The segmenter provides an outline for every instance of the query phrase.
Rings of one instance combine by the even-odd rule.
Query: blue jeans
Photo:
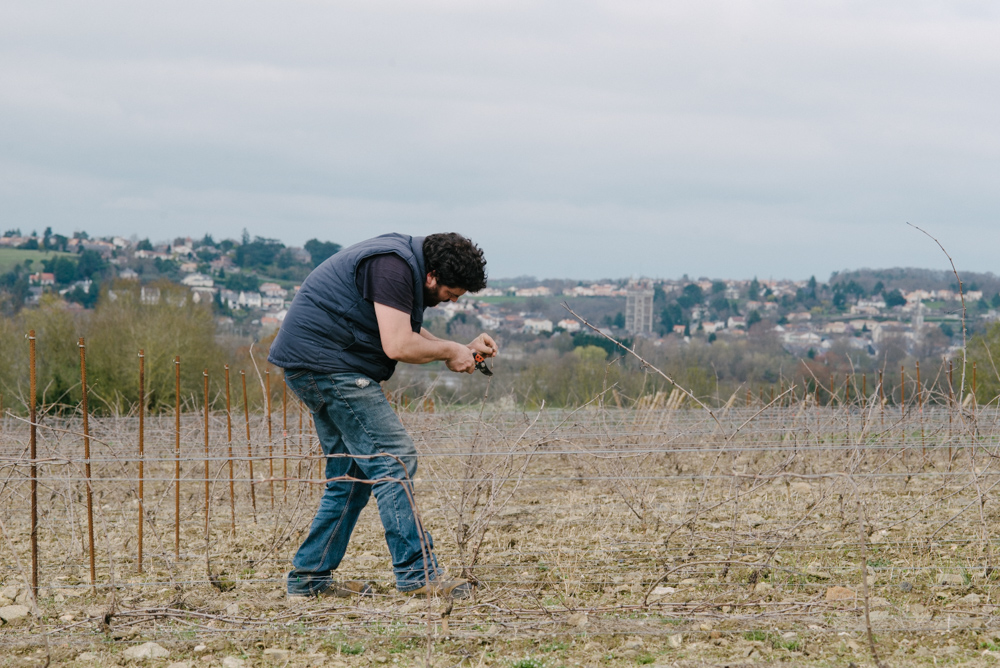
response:
[[[306,371],[295,371],[285,376],[286,383],[311,411],[326,460],[325,474],[328,482],[308,535],[293,559],[293,568],[288,577],[288,591],[292,594],[312,594],[324,589],[331,584],[331,572],[339,566],[360,513],[374,492],[393,564],[397,589],[404,592],[419,588],[439,575],[430,534],[424,531],[413,502],[412,479],[417,469],[417,453],[412,440],[386,399],[378,383],[363,375],[354,373],[322,374]],[[331,480],[345,475],[358,480]]]

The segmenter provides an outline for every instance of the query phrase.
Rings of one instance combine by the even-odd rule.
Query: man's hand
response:
[[[482,333],[478,337],[468,344],[469,349],[480,353],[485,357],[495,357],[498,353],[498,346],[494,340],[486,333]]]
[[[446,361],[447,366],[451,371],[461,373],[473,373],[475,370],[475,360],[473,351],[471,348],[455,342],[449,342],[453,347],[453,354]]]

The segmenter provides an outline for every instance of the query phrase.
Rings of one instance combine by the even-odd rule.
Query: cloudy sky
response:
[[[35,0],[0,4],[0,227],[148,237],[262,235],[298,245],[312,237],[348,244],[382,232],[460,231],[486,250],[491,275],[590,278],[632,275],[803,278],[846,268],[903,266],[948,267],[940,249],[905,223],[919,224],[941,240],[962,270],[998,271],[1000,240],[1000,5],[994,2],[756,0],[670,2],[485,0],[169,2]]]

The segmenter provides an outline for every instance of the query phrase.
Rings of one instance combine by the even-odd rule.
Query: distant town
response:
[[[833,275],[827,282],[759,279],[659,279],[639,278],[598,281],[514,279],[492,280],[485,290],[430,310],[427,315],[447,328],[483,329],[519,337],[534,338],[579,334],[583,325],[560,306],[564,301],[604,333],[617,338],[709,342],[764,334],[777,338],[785,349],[796,355],[814,355],[837,344],[873,354],[890,339],[910,349],[930,346],[946,357],[962,345],[963,307],[967,332],[1000,319],[1000,280],[991,274],[977,275],[960,287],[953,274],[925,269],[857,270]],[[302,280],[314,267],[341,248],[337,243],[311,240],[301,248],[260,237],[216,241],[210,236],[177,238],[168,243],[133,237],[92,238],[84,232],[65,236],[48,231],[26,235],[15,229],[0,236],[0,306],[6,314],[56,300],[75,310],[93,309],[100,298],[114,299],[118,290],[138,288],[143,303],[156,304],[167,285],[186,290],[193,302],[211,304],[221,328],[239,325],[265,335],[279,327]]]

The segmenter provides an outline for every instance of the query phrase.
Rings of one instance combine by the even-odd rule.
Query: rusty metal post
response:
[[[204,405],[203,409],[204,425],[203,429],[204,433],[204,452],[205,456],[204,467],[204,489],[205,505],[204,509],[206,538],[208,536],[209,528],[210,496],[210,433],[209,410],[209,375],[207,369],[203,369],[204,393]]]
[[[254,522],[256,523],[255,479],[254,474],[252,445],[248,402],[246,382],[246,378],[244,370],[240,370],[245,418],[245,422],[249,470],[249,476],[250,492]]]
[[[266,402],[268,450],[270,503],[272,511],[274,507],[274,469],[273,452],[271,404],[271,391],[269,370],[265,370]]]
[[[920,422],[921,430],[922,454],[926,455],[925,429],[923,421],[923,388],[921,383],[920,366],[919,360],[915,362],[916,375],[916,392],[918,411],[918,418]]]
[[[303,483],[302,480],[302,468],[304,451],[303,450],[303,414],[301,401],[297,401],[298,425],[298,456],[296,472],[299,482],[300,490]]]
[[[174,480],[175,494],[175,558],[179,560],[180,526],[180,416],[181,410],[180,387],[180,356],[175,356],[174,365],[175,363],[175,476]]]
[[[917,360],[915,364],[916,380],[916,394],[918,407],[918,411],[922,411],[922,391],[920,369],[920,364]]]
[[[884,430],[884,414],[885,400],[883,378],[883,371],[879,369],[879,378],[878,382],[879,388],[879,399],[880,407],[881,425]]]
[[[91,585],[96,586],[96,572],[94,546],[93,505],[91,478],[90,443],[88,409],[88,392],[86,374],[85,343],[84,338],[81,337],[78,342],[80,357],[82,397],[82,407],[85,469],[88,525],[89,556]]]
[[[868,400],[867,393],[867,384],[866,375],[867,374],[863,373],[862,378],[862,393],[863,403],[866,404]]]
[[[900,375],[901,379],[901,418],[900,422],[901,432],[901,444],[903,448],[902,455],[905,464],[906,459],[906,437],[907,433],[905,421],[904,420],[906,412],[905,376],[905,368],[901,365]]]
[[[948,380],[949,385],[948,406],[949,428],[949,468],[952,460],[952,444],[951,440],[953,436],[953,419],[954,403],[953,370],[953,361],[949,361]]]
[[[287,413],[287,385],[282,381],[282,416],[283,438],[283,460],[282,464],[283,470],[283,502],[285,501],[287,493],[288,471],[287,463],[288,453],[288,436]]]
[[[851,382],[853,377],[851,375],[847,375],[845,383],[845,403],[850,409],[851,403]]]
[[[905,368],[901,366],[900,374],[901,380],[901,414],[905,414],[906,407],[905,382]]]
[[[974,409],[977,405],[977,362],[973,362],[972,377],[972,401]]]
[[[318,475],[319,480],[326,480],[325,469],[326,461],[325,454],[323,451],[322,444],[317,437],[317,451],[318,457],[317,461]],[[310,420],[307,427],[308,431],[309,440],[311,443],[313,432],[314,422]],[[323,486],[318,485],[314,485],[313,489],[322,496],[323,490]]]
[[[225,364],[226,405],[227,435],[229,478],[229,483],[231,514],[231,527],[234,534],[236,530],[235,515],[235,498],[232,435],[231,401],[229,365]]]
[[[36,339],[34,330],[30,330],[28,335],[29,349],[29,430],[30,465],[31,523],[31,531],[30,535],[32,570],[32,585],[33,595],[37,601],[38,585],[38,520],[37,497],[37,452],[36,403],[37,385],[36,362]]]
[[[145,403],[145,385],[144,350],[140,349],[138,354],[139,362],[139,395],[138,418],[139,425],[138,444],[138,513],[137,536],[138,545],[137,550],[137,572],[142,573],[143,562],[144,520],[144,425]]]

